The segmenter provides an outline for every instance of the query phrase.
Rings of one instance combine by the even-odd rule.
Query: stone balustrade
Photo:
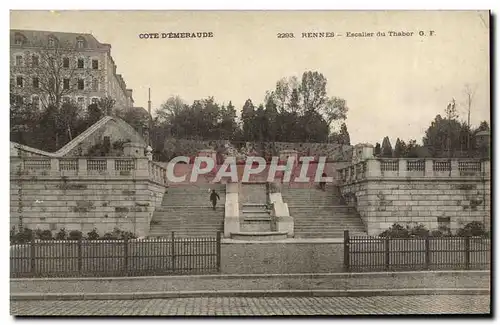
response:
[[[369,159],[337,170],[340,183],[344,185],[358,182],[362,180],[371,179],[412,178],[445,178],[490,177],[490,161],[478,159],[397,159],[377,158],[375,159]]]
[[[147,158],[124,157],[86,157],[58,158],[36,157],[11,157],[10,163],[11,175],[26,176],[68,177],[88,177],[107,178],[111,177],[130,178],[145,178],[160,184],[167,184],[166,169],[159,164],[148,160]]]

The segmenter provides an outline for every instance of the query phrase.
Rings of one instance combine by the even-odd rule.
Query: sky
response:
[[[299,12],[259,11],[242,12],[228,11],[188,11],[10,11],[10,28],[83,33],[91,33],[102,43],[109,43],[112,47],[111,53],[117,65],[117,72],[123,75],[128,87],[133,89],[136,106],[147,107],[148,88],[151,88],[152,109],[157,108],[171,96],[179,96],[187,102],[212,96],[220,103],[232,102],[239,111],[248,97],[257,105],[263,102],[266,91],[274,89],[276,82],[283,77],[300,76],[306,71],[319,71],[328,79],[327,94],[345,99],[349,108],[346,124],[353,144],[382,142],[383,137],[388,136],[394,145],[396,138],[421,140],[427,128],[437,114],[443,114],[448,103],[455,97],[461,120],[467,119],[464,89],[467,84],[474,92],[471,113],[471,124],[476,125],[483,120],[490,120],[489,16],[487,12],[468,11],[386,12],[307,11]],[[165,33],[169,32],[212,32],[214,37],[201,39],[143,39],[138,36],[142,33]],[[342,35],[331,38],[301,38],[303,32],[331,32]],[[373,32],[375,36],[378,31],[385,32],[386,37],[347,37],[347,33]],[[413,32],[413,36],[389,36],[389,31]],[[277,33],[294,33],[294,39],[277,38]],[[427,36],[419,36],[419,31],[424,31]]]

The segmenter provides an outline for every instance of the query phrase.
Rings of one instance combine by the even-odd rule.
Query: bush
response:
[[[69,233],[68,240],[81,240],[83,237],[83,235],[81,231],[77,230],[74,230]]]
[[[429,231],[424,225],[420,224],[419,224],[414,227],[411,228],[409,234],[410,232],[410,236],[417,237],[425,237],[429,235]]]
[[[430,236],[435,237],[443,237],[444,235],[442,231],[438,230],[433,230],[432,232],[431,230]]]
[[[118,238],[115,233],[108,233],[110,232],[106,233],[99,239],[104,240],[117,240]]]
[[[480,236],[487,237],[489,234],[489,232],[485,230],[484,224],[482,222],[474,221],[467,224],[463,227],[457,230],[457,236]]]
[[[398,238],[406,238],[410,237],[410,233],[409,233],[408,229],[399,224],[394,223],[389,229],[388,229],[382,232],[379,236],[379,237]]]
[[[95,228],[90,232],[88,232],[87,237],[88,240],[98,240],[100,237],[98,233],[96,228]]]
[[[55,239],[58,240],[66,240],[67,238],[67,233],[65,229],[66,228],[61,228],[59,232],[56,234]]]
[[[49,230],[43,230],[38,234],[37,238],[41,240],[53,240],[53,236],[51,231]]]

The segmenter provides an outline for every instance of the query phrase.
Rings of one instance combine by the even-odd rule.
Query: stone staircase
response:
[[[280,233],[272,230],[270,212],[267,207],[267,192],[265,183],[259,183],[257,184],[242,184],[240,190],[240,232],[232,235],[232,238],[250,240],[265,240],[286,239],[286,233]]]
[[[191,184],[189,185],[175,185],[168,188],[164,196],[161,207],[156,208],[151,221],[150,237],[170,237],[173,230],[176,237],[215,237],[218,230],[223,232],[224,225],[225,199],[225,185],[221,184]],[[211,189],[215,189],[220,197],[215,212],[212,208],[209,198]]]
[[[307,188],[291,188],[285,185],[282,188],[282,193],[283,201],[288,204],[289,211],[294,220],[294,228],[295,238],[342,238],[344,230],[349,230],[351,235],[366,235],[365,227],[360,217],[354,207],[349,207],[344,203],[339,191],[338,187],[332,184],[328,184],[325,192],[315,186],[311,186]]]

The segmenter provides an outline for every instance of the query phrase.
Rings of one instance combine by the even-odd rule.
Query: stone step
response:
[[[237,240],[255,241],[276,240],[286,239],[287,237],[287,232],[269,231],[267,232],[237,232],[231,233],[231,238]]]

